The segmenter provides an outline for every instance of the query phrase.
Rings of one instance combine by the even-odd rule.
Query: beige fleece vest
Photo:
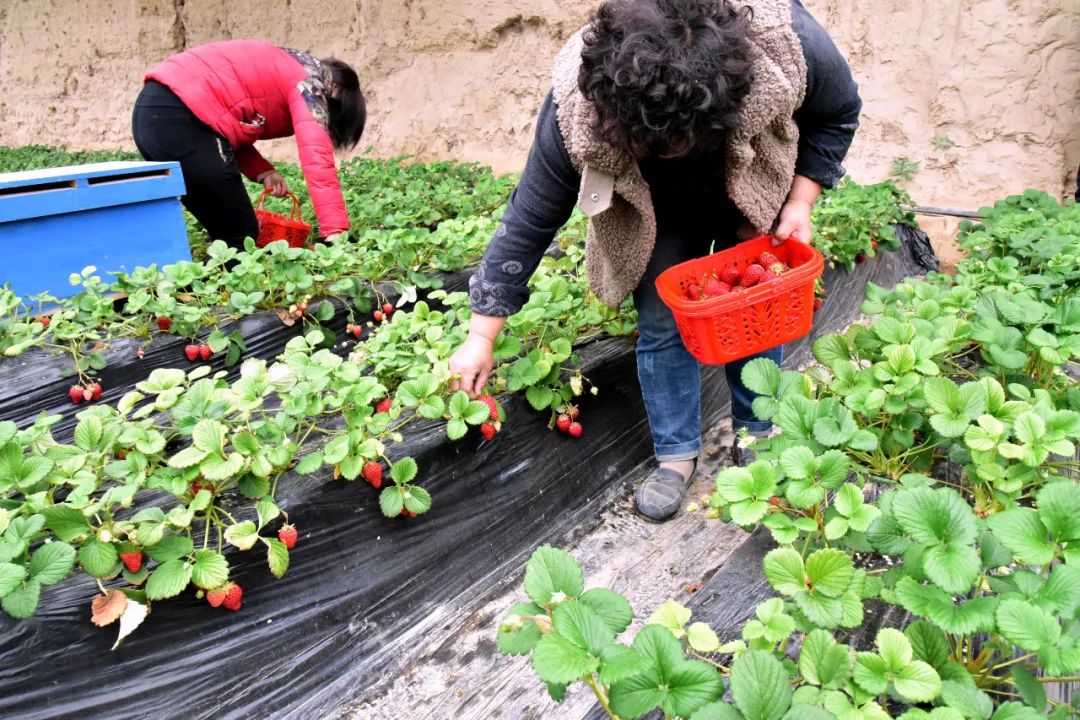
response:
[[[582,32],[576,33],[559,53],[553,68],[553,94],[558,124],[570,159],[582,176],[579,205],[590,219],[586,244],[586,270],[591,289],[607,306],[618,307],[640,282],[652,253],[656,237],[656,220],[649,187],[642,177],[635,158],[598,137],[594,131],[595,108],[580,92],[577,84],[583,46]],[[753,8],[750,42],[754,81],[741,109],[736,126],[730,130],[725,153],[726,193],[757,231],[762,233],[770,231],[791,187],[797,154],[798,130],[792,115],[802,102],[806,83],[806,66],[800,42],[792,27],[790,0],[742,0]]]

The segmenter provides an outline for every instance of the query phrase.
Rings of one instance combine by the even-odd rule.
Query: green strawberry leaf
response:
[[[119,560],[116,546],[112,543],[103,543],[96,539],[92,539],[85,542],[81,547],[78,554],[81,567],[90,575],[97,578],[104,578],[112,574]]]
[[[65,542],[50,542],[40,547],[32,556],[29,568],[31,578],[43,586],[56,584],[68,576],[72,570],[76,557],[76,549]],[[4,594],[0,587],[0,595]]]
[[[220,587],[227,582],[229,575],[229,565],[225,557],[218,552],[207,549],[195,550],[194,561],[191,567],[191,581],[198,587],[205,589],[212,589]]]
[[[41,584],[31,579],[27,583],[4,595],[2,601],[2,607],[13,619],[25,619],[30,617],[35,613],[39,603]]]
[[[560,635],[549,634],[542,637],[533,649],[532,658],[532,666],[538,677],[546,683],[569,684],[598,669],[599,660],[589,655],[587,651]]]
[[[778,659],[768,653],[761,651],[749,651],[738,657],[732,665],[730,681],[732,694],[735,704],[747,720],[781,720],[791,704],[792,696],[791,682],[787,671]]]
[[[553,595],[560,593],[567,598],[576,598],[582,594],[584,582],[583,572],[574,558],[564,551],[545,544],[535,551],[527,564],[524,582],[525,592],[532,601],[544,607],[551,604]],[[550,682],[570,682],[553,680]]]
[[[605,588],[593,588],[583,593],[579,599],[583,604],[591,608],[611,630],[616,635],[623,633],[633,620],[633,611],[628,601],[622,595]]]
[[[498,651],[505,655],[516,656],[525,655],[532,651],[543,635],[535,620],[521,620],[521,618],[545,615],[544,610],[535,604],[528,603],[515,605],[509,612],[500,627],[496,637],[496,643]]]
[[[267,539],[263,538],[267,545],[267,557],[268,565],[272,575],[276,578],[281,579],[286,573],[290,563],[290,553],[284,542],[276,538]]]
[[[174,559],[163,563],[150,573],[146,586],[146,597],[151,600],[157,600],[169,598],[179,595],[188,585],[191,579],[192,568],[190,564],[180,559]]]

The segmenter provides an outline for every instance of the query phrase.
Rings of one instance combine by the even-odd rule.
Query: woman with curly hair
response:
[[[590,219],[585,261],[590,285],[600,299],[615,308],[631,293],[638,313],[637,366],[658,462],[635,493],[638,512],[659,522],[676,514],[695,470],[701,446],[700,366],[684,347],[670,310],[660,301],[653,281],[670,266],[731,246],[751,235],[771,232],[777,245],[791,237],[811,240],[811,210],[822,188],[834,185],[845,174],[841,165],[857,127],[861,102],[848,65],[824,30],[796,0],[607,0],[585,29],[572,38],[555,60],[552,90],[542,107],[526,168],[470,288],[472,315],[467,339],[449,362],[459,386],[474,396],[484,389],[493,364],[493,345],[507,318],[527,302],[527,281],[577,202]],[[734,426],[761,436],[771,429],[750,411],[754,395],[741,383],[740,370],[749,359],[727,365]],[[762,354],[780,362],[782,347]]]

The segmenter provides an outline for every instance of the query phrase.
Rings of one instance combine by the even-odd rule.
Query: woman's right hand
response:
[[[465,341],[449,360],[449,368],[452,374],[451,391],[464,390],[472,400],[482,395],[493,367],[493,341],[482,335],[470,332]]]

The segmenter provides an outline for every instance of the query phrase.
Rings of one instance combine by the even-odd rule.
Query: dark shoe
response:
[[[635,497],[636,511],[647,519],[657,522],[664,522],[675,515],[682,504],[691,480],[698,467],[696,462],[689,476],[685,478],[678,472],[668,468],[656,467],[638,488]]]

